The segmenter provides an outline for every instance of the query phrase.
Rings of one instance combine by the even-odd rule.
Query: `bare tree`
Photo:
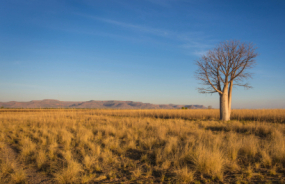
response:
[[[255,57],[257,56],[256,49],[251,43],[241,43],[240,41],[233,40],[229,41],[221,42],[215,49],[209,50],[207,54],[203,56],[198,60],[196,62],[198,69],[196,72],[196,78],[201,81],[206,87],[202,88],[198,88],[200,93],[218,93],[220,98],[220,119],[226,121],[230,120],[232,97],[232,92],[233,86],[242,86],[245,88],[251,88],[248,83],[244,83],[245,79],[251,78],[252,74],[248,72],[248,69],[253,67],[255,64]]]

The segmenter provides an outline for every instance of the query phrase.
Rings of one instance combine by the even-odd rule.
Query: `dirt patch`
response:
[[[19,153],[18,154],[15,148],[14,148],[10,145],[3,143],[2,144],[3,146],[1,150],[0,148],[0,159],[13,164],[15,172],[22,170],[24,171],[26,178],[26,182],[30,184],[47,184],[54,183],[53,181],[44,175],[40,173],[35,169],[31,166],[26,166],[20,161],[18,157]]]

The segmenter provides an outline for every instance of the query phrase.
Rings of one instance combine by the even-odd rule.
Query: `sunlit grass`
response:
[[[218,122],[218,110],[212,110],[89,110],[85,109],[81,110],[67,109],[58,110],[50,109],[25,109],[21,110],[9,109],[0,110],[0,179],[11,183],[16,182],[20,183],[26,181],[25,169],[15,169],[16,163],[21,163],[49,176],[52,182],[59,183],[82,183],[106,181],[119,182],[130,181],[151,183],[152,182],[183,182],[188,183],[196,180],[204,182],[213,181],[226,181],[233,177],[228,173],[237,174],[250,182],[257,172],[266,170],[270,177],[277,177],[281,180],[285,164],[285,125],[282,124],[285,114],[285,110],[233,110],[232,114],[233,120],[229,122]],[[17,160],[8,160],[3,157],[5,146],[9,146],[17,150]]]

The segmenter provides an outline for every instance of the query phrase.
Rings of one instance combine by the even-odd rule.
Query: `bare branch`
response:
[[[247,83],[243,84],[242,84],[236,83],[232,85],[237,86],[244,87],[245,89],[249,89],[254,88]]]
[[[242,82],[246,79],[251,78],[252,75],[253,74],[247,71],[255,65],[255,59],[258,54],[255,52],[256,48],[250,43],[242,43],[239,41],[234,40],[230,41],[221,42],[215,49],[209,50],[207,54],[203,56],[196,62],[198,69],[196,72],[196,78],[201,81],[204,86],[209,86],[205,88],[198,88],[199,93],[213,93],[217,92],[222,95],[224,91],[224,86],[235,81],[233,85],[237,86],[241,86],[247,88],[247,89],[251,87],[247,83],[243,84]]]
[[[203,88],[198,88],[199,93],[217,93],[217,91],[209,89]]]

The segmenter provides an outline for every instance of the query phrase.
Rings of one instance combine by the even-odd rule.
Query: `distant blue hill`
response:
[[[27,102],[19,102],[15,101],[5,102],[0,102],[0,107],[9,108],[97,108],[124,109],[179,109],[183,107],[186,107],[192,109],[205,109],[206,107],[202,105],[186,105],[164,104],[155,104],[138,102],[130,101],[97,101],[93,100],[89,101],[62,101],[50,99],[47,99],[43,100],[35,100]]]

